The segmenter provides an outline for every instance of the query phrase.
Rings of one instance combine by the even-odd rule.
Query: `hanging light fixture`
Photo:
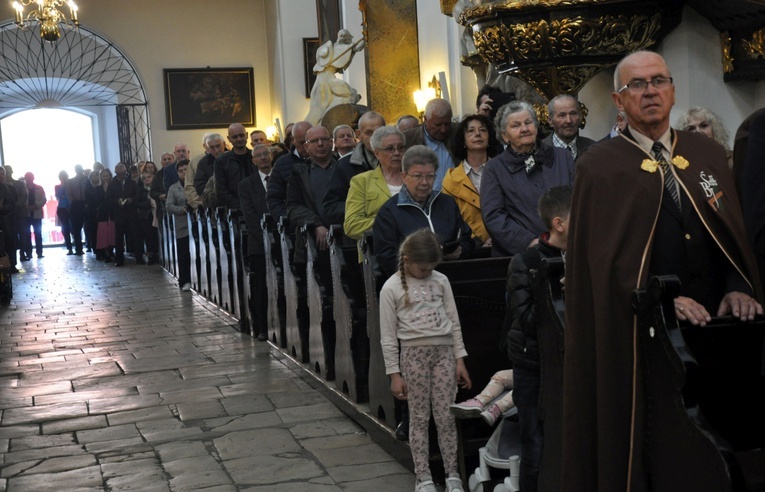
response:
[[[60,38],[61,34],[60,24],[62,24],[67,28],[73,29],[79,26],[78,13],[78,8],[73,0],[15,0],[12,5],[16,12],[15,18],[15,22],[18,27],[24,30],[29,29],[29,24],[35,22],[39,22],[40,26],[40,35],[45,41],[54,42]],[[64,4],[68,4],[69,8],[69,18],[57,9]],[[33,4],[37,7],[25,14],[24,9]]]

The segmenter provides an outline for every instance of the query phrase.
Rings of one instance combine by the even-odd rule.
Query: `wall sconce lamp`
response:
[[[265,131],[268,141],[271,142],[275,143],[280,141],[279,134],[278,130],[277,130],[276,126],[272,125],[266,128]]]
[[[424,114],[426,105],[428,101],[437,97],[435,89],[431,87],[429,87],[426,89],[414,91],[413,96],[417,111],[419,115],[420,122],[424,122]]]

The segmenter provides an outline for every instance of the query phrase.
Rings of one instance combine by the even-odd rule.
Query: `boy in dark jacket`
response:
[[[513,398],[518,410],[521,441],[520,489],[526,492],[535,492],[542,453],[544,432],[542,422],[539,418],[540,364],[537,330],[535,300],[529,273],[541,266],[542,259],[564,257],[567,243],[571,197],[571,189],[568,185],[549,189],[539,200],[538,211],[549,232],[542,234],[537,244],[513,257],[509,266],[508,287],[508,296],[512,313],[512,324],[508,333],[508,355],[513,363],[513,377],[514,383]]]

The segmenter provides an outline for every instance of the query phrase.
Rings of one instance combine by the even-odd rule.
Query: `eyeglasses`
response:
[[[673,77],[667,77],[659,76],[649,80],[638,79],[630,81],[618,90],[617,93],[621,93],[626,90],[629,89],[633,91],[640,92],[644,91],[647,89],[649,82],[655,89],[663,89],[669,86],[673,83]]]
[[[320,137],[309,140],[307,140],[306,143],[313,144],[319,143],[320,142],[324,143],[328,143],[332,140],[331,139],[330,137]]]
[[[410,174],[406,174],[415,181],[417,182],[421,182],[424,180],[427,182],[432,183],[434,182],[436,178],[436,174],[429,174],[425,175],[421,174]]]
[[[252,157],[258,159],[268,157],[271,155],[269,150],[269,152],[260,153],[256,154],[253,154]]]
[[[406,147],[403,145],[399,145],[397,146],[391,146],[379,149],[381,151],[386,153],[391,154],[396,151],[401,154],[405,153]]]

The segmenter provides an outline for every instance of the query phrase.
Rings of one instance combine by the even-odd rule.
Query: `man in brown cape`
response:
[[[625,57],[616,68],[613,99],[618,109],[627,113],[628,126],[621,135],[591,147],[578,162],[574,188],[566,272],[566,319],[564,371],[563,483],[566,491],[643,491],[649,487],[641,462],[643,434],[642,419],[644,406],[639,358],[636,353],[636,323],[630,296],[634,289],[645,287],[650,275],[679,275],[683,290],[674,302],[676,318],[701,326],[711,320],[711,315],[731,314],[748,321],[763,310],[755,298],[762,299],[755,262],[747,244],[738,199],[723,147],[702,135],[672,130],[669,125],[670,110],[674,103],[674,86],[669,69],[661,56],[644,50]],[[669,163],[665,171],[660,162]]]

